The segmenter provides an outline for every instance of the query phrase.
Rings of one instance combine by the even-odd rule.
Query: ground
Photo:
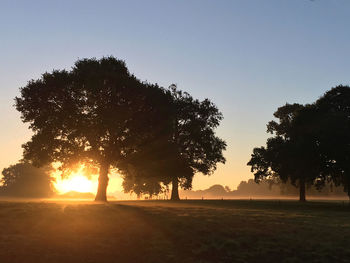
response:
[[[98,263],[111,262],[288,262],[350,262],[350,207],[347,202],[342,201],[301,203],[293,201],[280,201],[220,200],[214,201],[199,200],[178,202],[162,201],[127,201],[98,204],[91,202],[0,202],[0,263],[57,262],[61,263],[80,262],[94,262]]]

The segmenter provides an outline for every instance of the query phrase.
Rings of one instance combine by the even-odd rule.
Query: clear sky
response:
[[[165,87],[175,82],[180,89],[187,91],[197,98],[210,98],[223,113],[225,118],[217,133],[228,142],[228,148],[225,154],[227,161],[226,165],[220,165],[216,173],[210,177],[196,175],[194,182],[194,189],[202,189],[217,183],[235,188],[241,180],[252,178],[247,162],[254,147],[263,145],[267,137],[266,126],[276,108],[288,102],[308,103],[314,101],[327,90],[338,84],[350,84],[350,1],[346,0],[264,0],[210,0],[188,0],[90,1],[86,0],[30,1],[0,0],[0,170],[20,159],[22,153],[21,144],[27,141],[31,134],[21,122],[20,117],[13,107],[13,98],[19,94],[19,87],[24,86],[28,80],[39,78],[42,73],[54,69],[70,68],[77,59],[112,55],[125,60],[130,71],[141,79],[156,82]]]

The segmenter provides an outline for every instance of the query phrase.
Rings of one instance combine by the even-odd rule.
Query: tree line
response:
[[[194,174],[199,173],[210,176],[216,169],[218,163],[225,163],[223,152],[226,148],[226,142],[217,136],[215,131],[224,117],[216,105],[208,99],[200,100],[193,98],[189,93],[179,90],[175,84],[168,88],[142,81],[129,72],[124,61],[111,57],[105,57],[101,59],[83,59],[76,62],[71,70],[54,70],[43,74],[39,79],[29,81],[26,86],[20,89],[20,96],[15,98],[15,107],[21,114],[22,121],[28,123],[33,135],[31,139],[23,145],[23,162],[39,167],[46,167],[56,163],[64,175],[84,164],[87,170],[99,170],[99,181],[96,201],[105,201],[110,171],[115,170],[122,175],[124,191],[140,195],[156,195],[168,190],[171,184],[171,200],[179,200],[179,188],[191,189]],[[320,189],[330,182],[336,186],[342,186],[350,198],[350,87],[341,85],[327,92],[315,102],[311,104],[287,104],[277,109],[274,115],[276,119],[267,123],[267,130],[272,136],[267,139],[266,146],[255,148],[248,163],[257,183],[267,179],[287,181],[299,188],[300,201],[306,201],[306,188],[311,185]]]
[[[71,191],[64,194],[58,194],[54,187],[55,178],[50,175],[53,170],[49,167],[37,168],[25,162],[21,162],[4,169],[2,173],[3,177],[0,181],[0,196],[20,198],[49,198],[53,197],[60,198],[85,198],[89,199],[95,196],[91,193],[82,193]],[[194,190],[188,189],[179,191],[182,197],[188,199],[223,199],[246,198],[294,198],[298,193],[298,189],[288,181],[286,183],[275,178],[273,179],[262,179],[258,184],[252,179],[245,181],[241,181],[236,190],[231,190],[229,186],[224,186],[217,184],[203,190]],[[344,192],[342,186],[336,186],[331,182],[325,183],[324,187],[320,189],[314,185],[307,187],[308,195],[317,198],[343,198],[347,196]],[[157,195],[141,194],[137,197],[147,199],[162,199],[167,198],[169,192],[162,192]],[[123,193],[117,193],[122,198],[134,198],[136,197]]]
[[[189,94],[180,90],[173,84],[167,90],[155,84],[141,81],[129,72],[124,61],[111,57],[105,57],[101,59],[86,59],[78,60],[71,70],[55,70],[50,73],[44,73],[40,79],[29,81],[27,85],[20,89],[21,95],[15,98],[15,107],[21,114],[22,121],[28,123],[33,135],[30,141],[24,144],[23,160],[37,167],[42,167],[55,163],[59,164],[64,175],[83,163],[89,169],[99,169],[99,182],[96,197],[96,201],[105,201],[110,171],[115,168],[123,177],[125,191],[140,195],[146,193],[150,195],[157,194],[172,185],[171,200],[179,200],[178,188],[190,189],[192,185],[192,179],[195,173],[210,174],[216,169],[218,163],[226,163],[223,154],[227,144],[214,133],[221,120],[223,116],[214,103],[207,99],[202,100],[195,99]]]
[[[267,139],[266,146],[255,148],[248,163],[255,177],[255,181],[259,182],[266,179],[278,179],[284,182],[289,181],[299,188],[299,197],[300,201],[306,201],[306,187],[312,185],[320,189],[330,182],[337,186],[342,186],[350,199],[350,86],[339,85],[328,91],[316,101],[314,103],[305,105],[297,104],[287,104],[277,109],[273,116],[277,119],[267,123],[267,130],[272,136]]]

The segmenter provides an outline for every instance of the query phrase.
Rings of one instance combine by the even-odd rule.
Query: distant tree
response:
[[[0,181],[0,194],[3,195],[12,197],[35,198],[40,198],[49,197],[54,194],[54,189],[52,184],[52,180],[53,180],[50,176],[50,168],[37,168],[27,163],[18,163],[2,170],[2,177]]]
[[[322,180],[321,173],[322,159],[319,153],[320,152],[318,139],[315,135],[315,130],[317,126],[317,121],[318,116],[314,105],[287,104],[279,109],[273,114],[279,120],[269,122],[266,129],[275,136],[268,139],[265,147],[255,148],[248,164],[255,176],[255,181],[258,182],[267,178],[278,178],[285,182],[290,180],[293,185],[299,186],[300,196],[300,201],[306,201],[305,193],[306,185],[311,185],[317,180]]]
[[[213,196],[223,197],[227,195],[228,193],[228,192],[222,185],[216,184],[217,185],[213,185],[207,189],[207,190],[213,194]]]
[[[24,145],[24,158],[36,166],[42,166],[55,162],[61,163],[61,169],[66,170],[81,162],[94,167],[99,167],[99,182],[96,200],[101,201],[107,201],[106,191],[108,183],[108,173],[111,168],[119,168],[131,154],[135,153],[144,145],[159,137],[166,136],[172,127],[170,107],[171,99],[165,91],[157,86],[142,82],[129,72],[124,62],[113,57],[98,59],[85,59],[77,61],[71,71],[61,70],[43,74],[40,79],[30,81],[25,87],[21,88],[21,96],[16,98],[16,109],[21,112],[23,121],[29,123],[34,134],[29,142]]]
[[[227,190],[228,189],[223,186],[218,184],[215,184],[208,188],[208,189],[192,191],[194,190],[183,190],[182,189],[181,194],[191,199],[199,199],[203,198],[214,199],[220,199],[229,197],[232,192]]]
[[[232,194],[240,196],[245,196],[249,197],[256,196],[275,196],[280,194],[279,190],[279,186],[281,182],[275,178],[271,179],[263,179],[259,181],[259,184],[256,183],[254,179],[250,179],[247,181],[241,181],[239,185],[237,186],[237,190],[233,191]]]
[[[194,199],[208,198],[212,199],[231,198],[266,198],[270,197],[279,198],[289,197],[299,195],[299,190],[289,181],[283,182],[278,178],[274,178],[270,179],[261,179],[257,185],[254,179],[250,179],[247,181],[241,181],[235,190],[228,190],[227,188],[220,185],[213,185],[207,189],[194,191],[192,190],[185,190],[181,191],[181,194],[189,198]],[[325,185],[321,189],[316,186],[318,185],[311,185],[308,189],[308,195],[315,197],[327,197],[342,198],[346,195],[341,186],[336,186],[331,182],[325,182]]]
[[[327,92],[320,98],[317,100],[316,105],[319,113],[322,117],[319,123],[318,135],[320,143],[321,154],[324,156],[325,160],[323,167],[323,173],[325,177],[329,178],[337,185],[343,185],[345,191],[350,199],[350,87],[348,86],[339,85]]]

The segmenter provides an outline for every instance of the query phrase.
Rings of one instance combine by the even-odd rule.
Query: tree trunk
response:
[[[107,163],[102,163],[100,166],[99,177],[98,181],[99,181],[97,193],[95,199],[95,201],[98,201],[107,202],[107,188],[109,179],[108,176],[109,168],[109,164]]]
[[[171,199],[172,201],[176,201],[180,200],[178,190],[178,179],[177,177],[173,179],[172,182],[172,188]]]
[[[305,185],[305,181],[304,179],[300,179],[299,182],[300,185],[299,186],[300,193],[299,200],[301,202],[305,202],[306,200]]]

